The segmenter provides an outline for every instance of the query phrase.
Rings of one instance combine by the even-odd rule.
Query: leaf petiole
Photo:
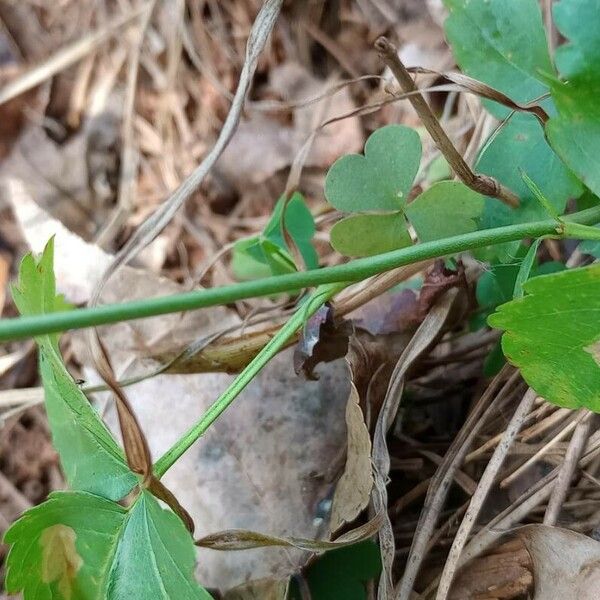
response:
[[[199,439],[212,424],[231,404],[241,392],[264,367],[284,346],[288,340],[322,305],[347,286],[347,283],[335,283],[318,287],[313,293],[298,309],[290,319],[264,347],[259,353],[236,378],[228,388],[208,409],[196,424],[187,431],[154,465],[154,474],[159,478]]]

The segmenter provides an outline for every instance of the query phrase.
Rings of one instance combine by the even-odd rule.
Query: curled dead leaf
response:
[[[523,540],[533,562],[534,584],[534,593],[533,600],[554,600],[558,599],[569,600],[597,600],[600,588],[600,542],[577,532],[557,527],[541,525],[527,525],[516,530],[514,534]]]
[[[332,309],[330,305],[324,305],[306,322],[294,352],[294,367],[296,374],[302,373],[308,380],[314,380],[318,378],[314,373],[314,369],[320,362],[329,362],[345,356],[348,350],[349,339],[351,324],[343,320],[335,320]]]
[[[330,531],[335,531],[345,523],[351,523],[368,504],[373,484],[373,478],[371,466],[371,440],[360,405],[360,400],[356,386],[352,382],[346,410],[347,442],[347,453],[345,469],[337,485],[333,500],[330,524]]]

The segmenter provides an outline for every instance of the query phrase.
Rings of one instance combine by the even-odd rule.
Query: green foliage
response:
[[[58,452],[69,485],[76,489],[90,492],[115,500],[122,498],[137,484],[137,478],[128,468],[121,449],[94,410],[65,367],[58,346],[58,335],[46,335],[38,338],[40,371],[45,394],[46,408],[52,433],[53,443]],[[62,310],[67,306],[62,296],[56,296],[53,262],[54,244],[50,239],[38,263],[30,253],[22,261],[17,285],[12,290],[15,303],[23,315],[42,314]]]
[[[408,232],[406,218],[410,220],[420,241],[425,242],[475,231],[483,209],[483,197],[458,182],[443,181],[434,184],[411,203],[407,203],[406,199],[418,169],[421,153],[421,145],[417,133],[412,129],[398,125],[390,125],[373,132],[365,146],[365,156],[357,155],[344,156],[335,163],[327,175],[325,190],[328,201],[339,210],[356,213],[336,223],[332,229],[330,237],[332,245],[338,252],[348,256],[370,256],[409,246],[412,242]]]
[[[313,600],[367,600],[365,584],[378,576],[381,570],[381,560],[378,548],[372,541],[366,541],[354,545],[330,551],[322,555],[308,568],[305,576]],[[294,580],[291,587],[290,598],[298,600],[302,597]]]
[[[285,231],[289,235],[301,255],[306,267],[312,269],[318,267],[318,258],[311,241],[315,232],[314,220],[300,193],[294,193],[287,204],[284,197],[280,198],[276,204],[271,218],[260,235],[238,241],[234,246],[232,262],[232,270],[238,280],[248,280],[294,272],[297,270],[289,245],[285,238]],[[282,220],[282,214],[285,205],[285,218]]]
[[[456,181],[443,181],[435,184],[421,194],[405,208],[405,213],[415,230],[420,241],[425,242],[446,238],[477,230],[483,209],[484,197]]]
[[[402,212],[387,214],[365,214],[351,216],[340,221],[333,227],[330,236],[330,242],[334,249],[346,256],[370,256],[411,245],[412,241],[407,229],[406,221]]]
[[[535,99],[547,92],[547,87],[540,81],[542,73],[552,73],[553,69],[548,50],[539,4],[537,0],[444,0],[450,14],[445,24],[446,35],[452,47],[455,58],[465,73],[492,86],[519,102],[525,103]],[[504,118],[509,113],[508,109],[490,101],[486,101],[487,109],[497,117]]]
[[[103,600],[142,600],[163,598],[210,599],[210,595],[194,581],[195,552],[192,539],[180,520],[172,512],[162,509],[154,498],[147,492],[142,492],[129,509],[103,498],[82,492],[60,492],[51,494],[46,502],[29,510],[6,532],[5,542],[12,544],[8,557],[8,570],[5,587],[11,594],[23,591],[26,600],[77,600],[81,598]]]
[[[549,92],[548,82],[552,80],[553,67],[549,55],[538,0],[492,0],[486,1],[444,0],[451,13],[444,26],[458,63],[466,73],[496,88],[516,100],[524,103],[532,101]],[[549,146],[541,124],[531,114],[515,114],[486,142],[476,165],[476,171],[492,176],[518,194],[521,201],[520,208],[512,209],[491,198],[486,199],[482,227],[487,228],[532,221],[544,217],[544,211],[520,177],[520,168],[539,182],[542,191],[559,214],[563,213],[568,199],[579,196],[584,188]],[[496,117],[503,118],[509,116],[509,110],[491,101],[485,101],[486,108]],[[517,243],[496,248],[495,255],[504,261],[508,261],[516,249]],[[545,110],[554,111],[552,103],[544,101]]]
[[[160,476],[197,440],[260,370],[317,309],[350,282],[425,258],[444,257],[492,243],[494,256],[511,264],[492,263],[477,284],[476,294],[481,310],[471,325],[503,328],[501,348],[508,359],[520,369],[526,382],[549,401],[570,408],[586,407],[600,413],[600,264],[542,276],[565,267],[559,263],[536,264],[541,236],[584,238],[580,251],[600,257],[598,221],[600,134],[600,34],[597,30],[600,0],[559,0],[554,11],[557,26],[568,41],[556,53],[557,76],[549,55],[538,0],[445,0],[450,12],[445,29],[462,70],[521,102],[539,101],[551,117],[545,127],[530,114],[509,115],[509,109],[486,99],[487,111],[504,122],[487,141],[475,169],[492,176],[521,196],[521,206],[514,210],[491,198],[484,198],[456,181],[431,182],[448,175],[443,159],[424,176],[426,190],[411,202],[407,201],[422,159],[419,134],[406,126],[388,125],[371,134],[363,154],[341,157],[328,172],[324,193],[333,207],[348,215],[332,227],[332,247],[347,256],[370,256],[411,246],[410,224],[421,244],[397,253],[306,273],[296,271],[318,269],[318,258],[312,243],[316,224],[300,193],[278,201],[263,233],[236,243],[231,266],[237,278],[250,280],[274,275],[283,277],[207,291],[154,301],[153,313],[139,300],[91,319],[89,310],[77,323],[84,326],[128,318],[202,306],[322,284],[213,405],[156,463],[154,473]],[[122,450],[66,370],[55,334],[38,336],[41,375],[52,436],[72,492],[51,494],[46,502],[26,512],[7,532],[4,540],[12,545],[7,560],[6,590],[24,593],[25,600],[211,598],[193,578],[195,552],[192,538],[177,515],[164,509],[128,468]],[[379,553],[372,541],[324,554],[304,573],[313,599],[366,599],[365,583],[380,573]],[[37,263],[30,254],[22,262],[19,280],[12,293],[23,316],[49,315],[70,309],[56,291],[52,268],[53,245],[51,240]],[[589,189],[579,201],[597,207],[573,217],[562,219],[568,200],[582,196],[586,184]],[[496,372],[503,359],[498,345],[485,362],[486,374]],[[130,507],[116,503],[134,490]],[[55,318],[35,332],[58,328]],[[532,239],[529,248],[518,245],[523,238]],[[507,226],[481,235],[476,230]]]
[[[542,127],[532,115],[516,114],[496,133],[486,145],[477,162],[476,169],[480,172],[493,176],[518,194],[522,204],[516,209],[512,209],[492,198],[487,198],[483,216],[482,225],[486,228],[539,219],[547,216],[543,208],[536,200],[534,195],[521,176],[520,170],[526,173],[539,185],[542,192],[558,214],[563,214],[568,199],[579,196],[583,188],[576,178],[566,167],[546,142]]]
[[[138,483],[138,477],[128,469],[121,449],[67,371],[60,354],[57,335],[45,335],[37,338],[47,411],[54,444],[59,453],[68,482],[77,492],[52,494],[46,502],[26,512],[6,533],[4,541],[12,545],[8,557],[7,591],[22,592],[27,600],[67,600],[83,598],[113,599],[180,598],[211,598],[193,579],[194,555],[193,540],[181,521],[174,513],[162,509],[150,493],[143,491],[127,510],[114,501],[125,497]],[[23,314],[49,313],[66,307],[64,300],[57,295],[53,267],[53,240],[50,240],[38,262],[29,254],[22,260],[18,284],[12,289],[15,302]]]
[[[366,142],[364,156],[355,154],[345,156],[337,160],[328,172],[325,187],[326,199],[337,209],[344,212],[386,211],[396,211],[403,207],[419,167],[421,155],[421,143],[418,135],[413,129],[399,125],[388,125],[375,131]]]
[[[600,407],[600,263],[587,267],[534,278],[524,285],[526,295],[522,298],[500,306],[497,312],[489,318],[490,325],[505,330],[502,341],[503,350],[510,362],[519,367],[524,378],[528,384],[547,400],[561,406],[572,408],[585,407],[598,412]]]
[[[405,206],[408,194],[419,167],[421,155],[421,144],[418,134],[410,128],[399,125],[389,125],[376,130],[365,143],[365,156],[356,154],[344,156],[337,160],[328,172],[325,185],[325,197],[338,210],[351,213],[371,211],[376,211],[380,214],[362,214],[351,216],[335,224],[331,233],[331,242],[336,251],[349,256],[368,256],[411,245],[411,241],[401,209]]]
[[[600,60],[600,36],[598,32],[598,16],[600,12],[600,0],[562,0],[554,5],[554,18],[557,28],[570,41],[557,49],[555,58],[558,69],[565,82],[553,81],[551,86],[553,99],[558,110],[558,115],[550,119],[546,129],[551,145],[568,165],[595,194],[600,194],[600,171],[598,167],[598,157],[600,153],[600,104],[598,100],[600,93],[600,74],[598,67]]]

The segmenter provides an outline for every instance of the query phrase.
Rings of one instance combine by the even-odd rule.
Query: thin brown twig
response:
[[[492,402],[510,393],[517,380],[518,374],[514,371],[503,384],[503,379],[509,371],[506,366],[494,379],[483,395],[479,399],[466,421],[445,455],[444,462],[436,472],[432,479],[411,546],[404,575],[394,591],[394,600],[410,600],[416,579],[428,548],[429,541],[434,530],[448,493],[456,471],[463,462],[465,456],[473,441],[489,417],[490,411],[494,410]]]
[[[475,191],[484,195],[497,198],[511,207],[519,207],[519,198],[511,191],[493,178],[488,176],[474,173],[449,138],[421,93],[417,93],[408,98],[413,107],[424,125],[456,175],[463,183]],[[400,59],[396,48],[386,37],[380,37],[374,44],[381,58],[390,69],[404,92],[416,92],[418,89],[410,74]]]
[[[435,600],[445,600],[448,596],[453,579],[458,567],[462,551],[473,529],[475,522],[510,449],[535,401],[537,394],[530,388],[524,395],[503,435],[503,436],[487,466],[472,497],[465,515],[454,538],[447,561],[444,566]]]
[[[586,417],[577,425],[570,442],[563,462],[546,509],[543,522],[546,525],[556,525],[560,511],[566,498],[574,474],[578,466],[579,460],[588,440],[592,425],[593,419],[593,415],[588,411],[584,409],[582,411]]]

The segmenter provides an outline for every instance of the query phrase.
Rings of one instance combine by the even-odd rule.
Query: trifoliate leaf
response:
[[[600,61],[600,32],[599,28],[600,0],[562,0],[553,6],[554,20],[559,31],[567,38],[568,42],[557,49],[555,58],[558,69],[565,83],[555,82],[552,86],[552,97],[558,110],[559,115],[551,118],[546,127],[548,138],[552,146],[565,162],[595,194],[600,194],[600,170],[598,166],[598,157],[600,153],[600,104],[598,100],[600,93],[600,73],[597,68]]]
[[[421,155],[421,143],[418,135],[413,129],[399,125],[388,125],[375,131],[366,142],[364,155],[353,154],[344,156],[337,160],[328,172],[325,185],[325,194],[328,201],[337,209],[344,212],[379,211],[394,211],[402,208],[406,202],[407,196],[419,167]]]
[[[195,552],[192,538],[179,518],[173,513],[160,507],[157,501],[147,492],[143,492],[129,509],[103,498],[82,492],[58,492],[50,495],[46,502],[29,510],[6,531],[4,541],[11,545],[7,561],[8,570],[5,585],[9,593],[22,592],[27,600],[136,600],[180,598],[210,600],[210,596],[194,579]]]
[[[413,243],[407,230],[407,223],[402,212],[385,214],[376,214],[354,215],[337,222],[331,230],[330,239],[332,246],[343,255],[357,257],[370,256],[408,246]]]
[[[435,184],[425,191],[406,207],[405,212],[416,232],[420,242],[427,242],[478,230],[478,222],[483,210],[484,197],[459,182],[449,181],[444,181]]]
[[[137,477],[129,470],[121,449],[66,369],[58,348],[58,335],[38,336],[40,371],[45,394],[45,404],[52,433],[53,443],[59,454],[68,483],[72,488],[87,491],[115,500],[124,497],[137,483]],[[64,310],[67,306],[62,297],[56,295],[53,267],[53,240],[50,239],[38,263],[30,253],[22,261],[17,285],[12,287],[15,303],[23,315],[32,315]]]
[[[542,77],[553,72],[538,0],[443,0],[450,13],[445,24],[446,35],[452,47],[455,58],[465,73],[492,86],[517,101],[524,103],[534,100],[548,91]],[[486,108],[497,117],[503,118],[509,113],[509,109],[486,100]]]
[[[525,297],[500,306],[495,314],[489,317],[490,326],[505,330],[502,340],[503,350],[509,361],[519,367],[524,378],[531,387],[548,401],[569,408],[585,407],[596,412],[600,412],[600,263],[591,266],[533,278],[524,285]]]

